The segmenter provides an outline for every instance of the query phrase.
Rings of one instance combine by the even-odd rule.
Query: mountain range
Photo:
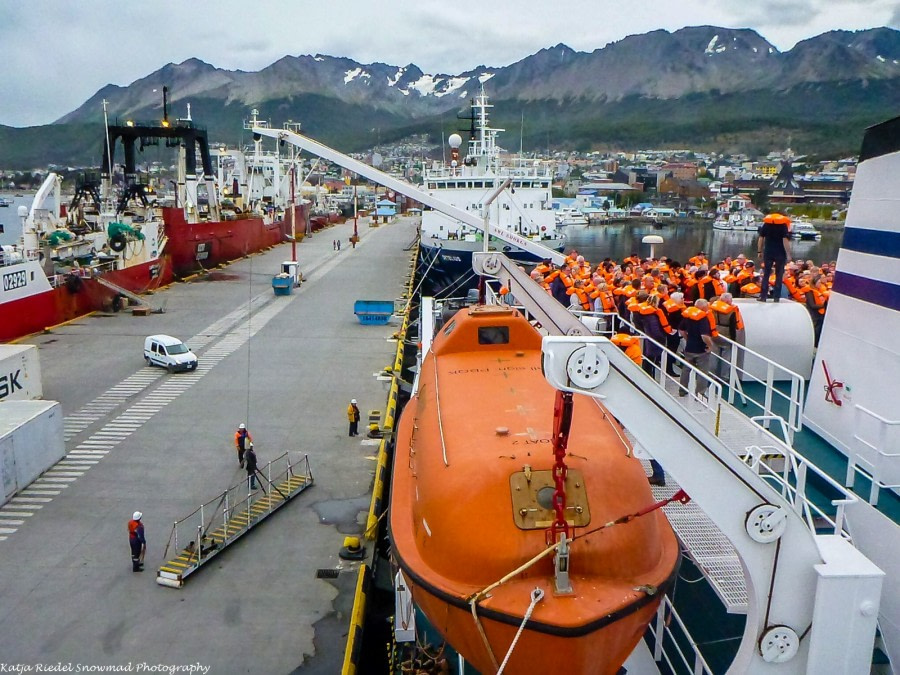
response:
[[[108,100],[111,114],[122,119],[162,119],[162,86],[169,87],[170,115],[183,117],[190,102],[192,118],[209,129],[211,139],[230,144],[248,140],[242,124],[254,107],[277,127],[289,119],[302,121],[303,132],[342,150],[353,151],[427,132],[434,142],[463,126],[455,117],[466,110],[470,99],[483,85],[494,105],[492,123],[520,137],[525,149],[630,149],[665,146],[756,153],[791,145],[805,153],[856,153],[865,127],[900,113],[900,31],[890,28],[829,32],[800,42],[783,53],[753,30],[700,26],[669,32],[662,30],[630,36],[588,53],[557,44],[504,67],[481,66],[459,74],[427,74],[413,64],[398,66],[380,63],[364,64],[345,58],[322,55],[286,56],[258,72],[223,70],[197,59],[167,65],[125,87],[108,84],[77,109],[50,125],[21,129],[0,126],[0,168],[96,163],[102,146],[102,100]]]

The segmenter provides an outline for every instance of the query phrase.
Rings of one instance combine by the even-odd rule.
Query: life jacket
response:
[[[725,292],[724,287],[719,280],[708,276],[707,276],[696,282],[697,288],[698,298],[708,299],[716,295],[720,295]],[[712,292],[709,291],[708,287],[711,283],[712,287]]]
[[[141,521],[131,519],[128,524],[129,539],[139,539],[138,530],[142,525]]]
[[[664,332],[670,335],[674,333],[673,329],[671,328],[665,312],[660,308],[647,303],[642,303],[637,306],[637,308],[640,314],[645,316],[656,315]]]
[[[721,300],[710,303],[710,308],[713,312],[715,316],[717,325],[721,326],[730,327],[733,323],[735,330],[743,330],[744,326],[739,308],[736,305],[727,303]]]
[[[811,310],[814,309],[821,315],[825,315],[825,304],[827,299],[823,293],[814,287],[809,287],[808,293],[812,295],[812,305],[810,305],[808,301],[807,303]],[[807,295],[807,302],[809,299],[809,295]]]
[[[708,321],[712,337],[718,337],[718,332],[714,317],[712,315],[710,311],[701,310],[696,307],[689,307],[682,312],[682,317],[687,320],[698,321],[705,319]]]
[[[550,283],[560,275],[559,269],[555,269],[545,276],[543,280],[544,284],[549,287]]]
[[[612,292],[608,290],[604,291],[597,290],[589,296],[595,299],[600,299],[602,311],[607,312],[611,312],[615,311],[615,300]]]
[[[755,295],[761,293],[761,287],[753,281],[745,284],[740,287],[741,293],[744,296]]]
[[[576,295],[580,304],[584,310],[588,311],[592,309],[592,307],[588,297],[588,293],[582,288],[573,286],[567,290],[567,295]]]
[[[800,292],[797,282],[795,277],[791,276],[785,275],[783,279],[784,284],[788,290],[792,299],[799,302],[805,302],[804,294]]]
[[[611,338],[611,342],[621,348],[630,359],[638,365],[642,365],[640,340],[638,337],[620,333],[615,335]]]

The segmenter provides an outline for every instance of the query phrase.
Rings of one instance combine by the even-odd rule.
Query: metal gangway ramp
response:
[[[163,586],[181,589],[186,579],[239,539],[314,483],[307,454],[294,462],[286,452],[257,471],[257,489],[251,489],[248,478],[230,487],[218,496],[203,504],[190,514],[174,523],[163,558],[168,555],[170,548],[177,554],[158,568],[157,583]]]

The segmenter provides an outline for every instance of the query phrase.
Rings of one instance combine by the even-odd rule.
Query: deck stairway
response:
[[[146,311],[156,313],[164,313],[164,307],[160,306],[155,306],[149,303],[144,297],[114,283],[105,278],[102,275],[95,278],[97,282],[136,303],[137,307],[142,307],[147,308]]]
[[[248,479],[232,486],[215,498],[203,504],[190,515],[174,523],[164,558],[172,548],[177,554],[158,568],[157,584],[180,589],[187,578],[314,483],[307,455],[292,462],[288,452],[270,462],[257,473],[258,489],[250,489]]]

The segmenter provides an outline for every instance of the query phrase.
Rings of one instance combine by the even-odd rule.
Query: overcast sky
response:
[[[256,71],[284,56],[319,53],[352,58],[362,63],[381,62],[393,65],[415,64],[427,73],[457,74],[479,65],[505,66],[546,47],[563,43],[579,51],[591,51],[630,35],[658,29],[673,31],[685,26],[704,25],[753,29],[783,52],[804,39],[835,29],[855,30],[883,26],[900,28],[899,0],[649,0],[627,3],[608,0],[417,0],[148,0],[0,0],[0,124],[19,127],[47,124],[75,109],[107,83],[125,86],[171,62],[178,63],[194,56],[222,69]]]

